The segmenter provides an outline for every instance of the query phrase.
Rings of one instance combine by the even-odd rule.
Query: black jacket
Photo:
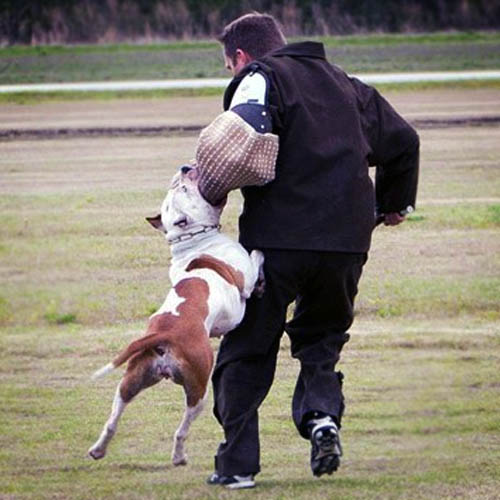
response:
[[[242,78],[251,71],[261,70],[270,81],[269,100],[274,130],[281,138],[275,180],[264,187],[243,187],[244,208],[240,218],[240,242],[249,248],[272,248],[351,252],[365,252],[369,249],[376,205],[374,188],[368,173],[368,165],[376,165],[376,195],[378,211],[386,213],[398,211],[415,204],[418,173],[418,155],[419,143],[417,134],[373,88],[347,76],[341,69],[326,60],[323,45],[315,42],[303,42],[284,46],[249,64],[232,81],[224,94],[224,109],[228,110],[233,95]]]

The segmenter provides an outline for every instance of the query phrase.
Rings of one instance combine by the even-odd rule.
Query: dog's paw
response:
[[[174,466],[183,466],[187,465],[188,461],[187,460],[187,456],[183,455],[185,456],[175,457],[173,457],[172,461]]]
[[[106,454],[106,450],[101,448],[93,448],[95,447],[88,449],[88,456],[95,460],[103,459]]]

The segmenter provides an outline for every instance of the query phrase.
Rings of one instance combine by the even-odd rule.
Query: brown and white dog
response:
[[[172,458],[174,465],[183,465],[187,463],[184,444],[190,425],[202,410],[213,365],[213,353],[209,340],[209,336],[220,336],[235,328],[243,318],[246,300],[262,280],[263,254],[255,250],[249,255],[241,245],[219,232],[219,221],[223,206],[214,207],[205,201],[198,191],[198,169],[183,167],[175,177],[161,208],[161,214],[147,220],[157,229],[163,232],[170,245],[172,257],[170,272],[172,287],[160,309],[151,316],[145,335],[133,342],[110,363],[96,372],[94,378],[100,377],[128,361],[127,369],[117,388],[110,415],[99,438],[88,452],[93,459],[105,457],[107,447],[116,430],[118,421],[127,404],[142,390],[167,378],[184,387],[186,407],[183,419],[175,434]]]

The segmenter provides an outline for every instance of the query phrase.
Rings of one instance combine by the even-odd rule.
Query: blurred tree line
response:
[[[500,2],[490,0],[269,0],[0,0],[0,43],[15,44],[72,43],[109,43],[123,41],[150,41],[166,39],[212,38],[228,22],[238,16],[253,10],[272,13],[282,24],[286,35],[329,35],[379,31],[386,32],[416,32],[454,29],[459,30],[498,29],[500,25]]]

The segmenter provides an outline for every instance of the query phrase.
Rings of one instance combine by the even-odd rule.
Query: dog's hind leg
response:
[[[175,432],[172,459],[173,464],[177,466],[187,464],[187,456],[185,452],[185,443],[190,427],[193,422],[199,415],[203,409],[205,401],[205,397],[201,397],[196,404],[192,406],[186,405],[185,411],[180,425]]]
[[[187,457],[185,451],[185,442],[191,425],[198,415],[202,412],[207,393],[207,388],[213,364],[213,354],[209,343],[206,340],[202,345],[198,345],[197,348],[190,351],[190,359],[186,364],[182,374],[182,384],[186,398],[186,406],[183,418],[175,433],[172,455],[172,461],[174,465],[183,465],[187,464]]]
[[[120,383],[116,390],[115,396],[113,401],[111,414],[105,425],[99,438],[93,446],[88,451],[89,456],[96,460],[103,458],[105,456],[108,445],[116,431],[117,424],[120,417],[124,410],[127,403],[122,398],[120,392]]]
[[[106,455],[107,447],[116,432],[118,422],[127,404],[142,390],[157,383],[163,378],[155,368],[155,355],[147,352],[139,354],[130,360],[126,373],[117,388],[113,401],[111,413],[103,429],[99,438],[93,446],[88,451],[89,456],[96,460],[103,458]]]

